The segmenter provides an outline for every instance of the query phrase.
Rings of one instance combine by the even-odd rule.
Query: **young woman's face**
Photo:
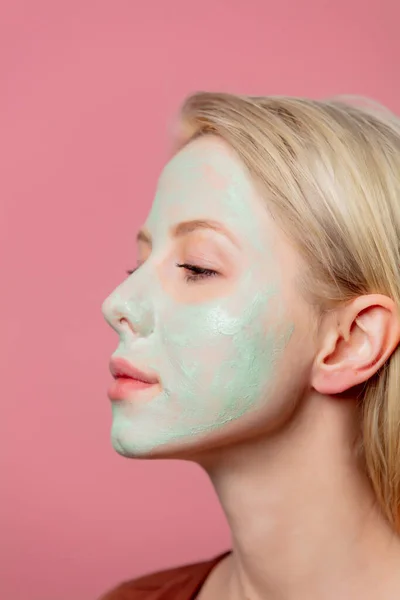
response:
[[[153,205],[138,241],[139,268],[116,288],[103,304],[104,316],[119,335],[119,345],[113,357],[123,357],[133,366],[158,377],[159,383],[141,390],[128,387],[112,399],[113,420],[112,440],[116,451],[129,456],[163,455],[215,447],[254,435],[259,430],[271,431],[290,413],[298,395],[306,388],[313,357],[310,329],[312,318],[309,308],[298,294],[295,279],[300,266],[295,254],[274,225],[250,177],[240,161],[224,142],[215,137],[207,136],[190,143],[171,160],[162,173]]]

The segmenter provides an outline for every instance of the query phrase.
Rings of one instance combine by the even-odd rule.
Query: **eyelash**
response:
[[[190,272],[185,274],[185,279],[187,282],[191,282],[210,277],[217,275],[219,274],[216,271],[209,269],[186,263],[180,264],[176,263],[176,267],[182,268]]]
[[[198,280],[218,275],[218,272],[213,270],[209,269],[186,263],[181,263],[183,264],[176,263],[176,266],[190,272],[185,274],[185,280],[188,282],[198,281]],[[140,265],[134,269],[126,271],[129,276],[134,273],[140,266]]]

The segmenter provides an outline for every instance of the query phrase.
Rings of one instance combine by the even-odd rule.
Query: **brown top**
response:
[[[203,562],[181,566],[148,575],[123,583],[103,596],[100,600],[194,600],[211,571],[230,552],[227,552],[211,560]]]

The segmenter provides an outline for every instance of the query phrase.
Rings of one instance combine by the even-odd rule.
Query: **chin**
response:
[[[172,458],[182,454],[182,450],[188,445],[192,445],[193,436],[181,435],[169,424],[158,415],[148,415],[144,412],[132,415],[130,405],[120,404],[113,406],[113,416],[111,432],[111,443],[116,452],[122,456],[130,458]]]
[[[232,427],[226,426],[217,431],[209,431],[195,434],[191,433],[180,434],[172,428],[154,427],[154,422],[151,428],[147,422],[147,427],[135,420],[130,421],[114,415],[111,434],[111,440],[114,450],[120,455],[128,458],[145,459],[175,459],[192,461],[200,464],[216,460],[222,449],[229,451],[229,447],[242,443],[248,436],[242,435],[237,431],[232,431]]]
[[[111,442],[115,451],[122,456],[129,458],[150,458],[157,449],[158,444],[154,442],[150,436],[146,436],[144,432],[136,429],[135,427],[128,423],[121,423],[117,418],[113,422],[111,433]]]

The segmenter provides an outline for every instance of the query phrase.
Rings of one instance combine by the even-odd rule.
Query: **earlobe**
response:
[[[389,358],[399,343],[400,339],[400,323],[399,314],[394,302],[386,296],[375,294],[359,297],[336,312],[326,325],[321,337],[320,348],[314,363],[311,383],[314,389],[322,394],[332,395],[341,393],[370,379]]]

